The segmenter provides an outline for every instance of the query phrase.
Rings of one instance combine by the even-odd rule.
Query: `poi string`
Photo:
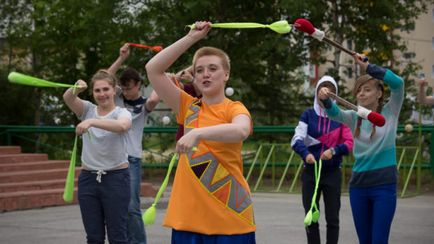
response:
[[[74,140],[74,144],[71,157],[68,171],[65,183],[65,186],[63,195],[63,199],[64,201],[69,203],[73,201],[74,186],[75,176],[76,155],[77,149],[77,140],[78,136],[76,135]]]
[[[75,177],[76,156],[77,152],[77,143],[78,137],[76,134],[74,141],[74,143],[71,155],[69,167],[67,175],[65,182],[64,194],[63,195],[63,200],[68,203],[72,202],[73,200],[74,187]],[[92,141],[92,133],[89,129],[88,132],[87,130],[88,134],[90,140]]]
[[[268,28],[280,34],[285,34],[290,32],[292,28],[292,24],[291,26],[286,20],[280,20],[282,21],[277,21],[271,24],[264,24],[248,22],[242,22],[220,23],[211,23],[211,27],[214,28],[219,28],[238,29],[261,28]],[[195,24],[191,24],[193,25],[188,25],[189,28],[194,29],[195,28]]]
[[[157,193],[153,203],[145,212],[142,216],[142,219],[145,225],[151,225],[155,223],[156,215],[156,206],[160,199],[162,194],[165,190],[167,186],[172,169],[176,161],[179,157],[179,153],[175,153],[172,157],[171,161],[170,161],[166,175],[161,186],[160,187],[159,191]],[[195,147],[193,147],[192,151],[196,151],[198,149]]]
[[[311,206],[308,212],[305,217],[304,222],[305,226],[309,226],[313,223],[315,223],[319,220],[320,214],[320,212],[317,206],[316,201],[318,188],[321,176],[322,164],[322,159],[320,158],[319,162],[319,166],[318,166],[316,161],[314,162],[315,184],[314,194],[313,194],[311,202]],[[331,122],[329,118],[328,123],[327,122],[326,114],[324,111],[324,115],[323,117],[321,113],[321,109],[318,124],[318,130],[320,130],[321,124],[321,118],[324,117],[322,129],[323,132],[328,133],[329,133],[330,129],[330,124]],[[324,150],[324,145],[325,143],[329,144],[328,141],[327,142],[323,142],[323,144],[320,155],[322,155]],[[313,212],[311,211],[314,210]]]
[[[309,226],[313,223],[315,223],[319,220],[320,214],[320,212],[317,206],[316,201],[318,188],[321,175],[322,163],[322,159],[320,159],[319,162],[319,166],[316,165],[318,164],[315,160],[314,164],[315,178],[315,186],[314,193],[312,197],[310,209],[309,210],[305,217],[304,222],[305,226]],[[314,209],[314,212],[311,211]]]
[[[79,86],[75,85],[53,82],[26,75],[16,72],[10,72],[8,76],[8,80],[12,83],[16,84],[32,86],[41,87],[47,87],[60,88],[58,87],[65,88],[76,88]]]
[[[129,46],[138,48],[147,49],[154,50],[152,51],[158,52],[162,50],[164,48],[161,46],[151,46],[140,44],[132,43],[128,43]]]

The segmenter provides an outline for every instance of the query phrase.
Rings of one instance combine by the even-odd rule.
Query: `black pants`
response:
[[[323,168],[319,184],[316,202],[319,209],[319,200],[322,192],[324,200],[325,211],[320,211],[322,216],[325,212],[325,217],[327,224],[327,238],[326,244],[334,244],[338,243],[339,231],[339,214],[341,202],[340,203],[342,177],[340,168],[335,168],[331,169]],[[305,168],[303,171],[301,179],[302,181],[302,193],[303,205],[306,213],[309,211],[315,187],[315,174],[313,169]],[[321,244],[320,240],[319,223],[313,223],[306,228],[308,244]]]

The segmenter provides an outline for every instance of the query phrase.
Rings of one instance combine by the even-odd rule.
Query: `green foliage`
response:
[[[298,91],[304,77],[292,71],[307,61],[303,53],[303,43],[295,41],[291,33],[287,35],[280,35],[267,29],[245,30],[231,30],[215,29],[209,35],[207,39],[198,43],[176,62],[173,67],[173,72],[190,64],[194,51],[201,46],[214,46],[225,50],[231,58],[231,78],[228,84],[236,90],[233,99],[242,100],[251,112],[256,125],[263,124],[281,124],[294,123],[298,118],[304,107],[298,104],[305,105]],[[286,15],[286,10],[275,4],[271,4],[267,1],[200,1],[189,0],[185,1],[154,1],[149,3],[146,10],[140,14],[139,18],[147,19],[154,18],[156,25],[152,32],[157,43],[171,43],[186,34],[185,25],[191,24],[200,19],[209,20],[215,23],[234,22],[254,22],[268,24],[281,19]],[[164,10],[165,14],[154,14]],[[173,25],[174,20],[180,25]]]

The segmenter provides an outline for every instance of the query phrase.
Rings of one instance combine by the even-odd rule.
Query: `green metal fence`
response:
[[[261,191],[265,189],[260,185],[267,185],[266,191],[281,192],[294,192],[298,183],[303,163],[299,156],[293,152],[289,144],[296,126],[256,126],[252,135],[245,143],[244,161],[246,177],[253,191]],[[415,130],[409,133],[404,131],[404,126],[399,126],[397,144],[397,167],[400,173],[400,181],[401,197],[407,196],[411,187],[416,194],[420,193],[422,177],[422,171],[429,172],[430,176],[434,175],[434,152],[434,126],[414,126]],[[54,158],[63,157],[69,157],[75,128],[58,126],[20,126],[0,125],[0,144],[6,145],[19,144],[25,144],[34,146],[29,151],[37,151],[42,148],[41,152],[53,151]],[[164,140],[162,137],[155,138],[155,142],[144,146],[145,151],[156,145],[168,144],[165,149],[174,145],[174,137],[177,127],[145,127],[144,136],[167,134]],[[156,163],[144,163],[143,167],[152,168],[166,168],[169,158],[167,154],[161,153],[164,162]],[[352,167],[353,159],[351,155],[344,158],[344,162],[342,166],[343,178],[347,178],[348,170]],[[342,188],[346,189],[347,181],[343,180]],[[50,139],[50,135],[56,139]]]
[[[290,144],[281,144],[265,143],[259,145],[255,155],[251,163],[247,164],[248,171],[246,177],[247,180],[251,186],[252,191],[288,192],[290,193],[298,191],[297,185],[300,181],[300,175],[303,164],[301,159],[291,148]],[[430,170],[432,166],[428,163],[421,163],[421,149],[417,146],[397,146],[397,168],[399,172],[398,187],[400,191],[400,196],[405,197],[421,193],[422,170],[426,171],[427,175],[431,175]],[[355,158],[351,155],[345,157],[342,166],[343,180],[341,185],[344,192],[347,188],[348,179],[347,175],[351,168]],[[413,193],[409,189],[411,180],[413,183]],[[262,183],[267,179],[267,184]],[[280,151],[281,156],[277,155]],[[261,184],[267,186],[261,187]]]

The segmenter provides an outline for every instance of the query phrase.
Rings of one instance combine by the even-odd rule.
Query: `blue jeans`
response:
[[[131,195],[128,208],[128,243],[133,244],[146,244],[146,234],[144,224],[142,219],[142,215],[140,207],[141,177],[141,169],[142,171],[141,163],[141,159],[136,157],[128,156],[130,176],[131,182]]]
[[[396,184],[387,184],[372,187],[360,188],[356,188],[354,187],[350,188],[350,201],[355,225],[360,244],[387,244],[388,242],[389,234],[395,211],[397,202],[396,189]]]
[[[130,198],[130,178],[128,169],[122,169],[118,170],[109,171],[101,175],[101,182],[97,182],[97,173],[86,170],[82,170],[78,180],[78,198],[83,222],[86,233],[87,243],[104,243],[105,239],[105,231],[107,228],[107,235],[110,243],[127,244],[127,224],[128,202]]]

